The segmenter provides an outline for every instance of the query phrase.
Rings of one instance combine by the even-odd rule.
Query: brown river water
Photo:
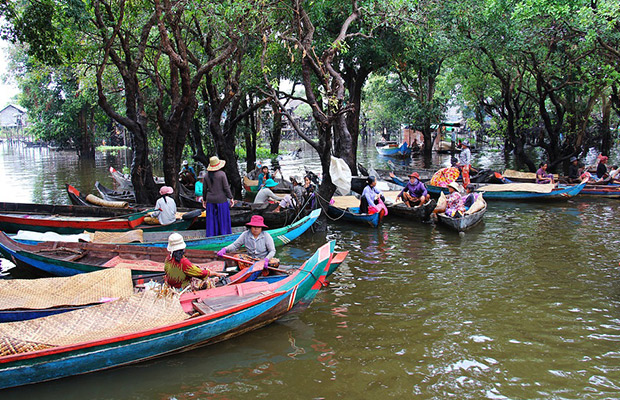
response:
[[[461,236],[442,227],[389,219],[378,229],[332,222],[327,233],[310,233],[278,251],[284,262],[301,262],[327,240],[336,239],[338,249],[351,251],[349,257],[307,310],[290,315],[269,326],[228,341],[188,352],[113,370],[0,392],[0,398],[117,399],[249,399],[261,398],[324,399],[614,399],[620,397],[620,229],[617,200],[576,199],[557,204],[490,203],[482,225]],[[0,146],[0,201],[68,203],[63,183],[72,183],[84,192],[92,191],[95,179],[112,186],[108,165],[122,166],[123,158],[99,155],[95,163],[81,163],[72,153],[10,147]],[[300,172],[304,165],[317,166],[317,160],[311,155],[295,162],[280,161],[286,175]],[[477,165],[500,167],[499,153],[475,154]],[[386,162],[370,148],[359,155],[369,165],[382,166]],[[447,163],[449,158],[438,158],[437,165]]]

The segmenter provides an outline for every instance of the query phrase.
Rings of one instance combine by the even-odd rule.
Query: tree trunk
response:
[[[281,140],[282,128],[282,114],[278,110],[274,110],[273,115],[273,123],[271,135],[270,150],[270,154],[279,154],[279,148]]]
[[[360,132],[361,99],[362,95],[362,90],[370,71],[365,68],[361,68],[356,71],[350,69],[343,76],[347,86],[349,94],[349,104],[351,107],[351,111],[347,114],[346,121],[348,130],[351,137],[351,149],[353,156],[354,169],[352,169],[353,175],[357,175],[357,154]]]
[[[93,110],[88,106],[84,104],[78,115],[78,127],[81,132],[81,135],[79,141],[78,155],[80,159],[88,159],[95,160],[95,149],[93,143],[93,134],[92,130],[94,129],[93,122]]]
[[[256,164],[256,143],[258,128],[256,121],[255,113],[251,113],[246,117],[248,128],[244,131],[246,154],[246,172],[250,172],[255,168]],[[252,101],[251,95],[249,99],[251,107]]]
[[[133,155],[131,167],[131,179],[135,191],[136,201],[139,204],[155,204],[157,189],[153,177],[152,166],[148,156],[148,142],[146,132],[142,129],[146,121],[139,121],[137,125],[138,129],[130,131],[132,136],[133,148]]]
[[[604,95],[602,98],[602,117],[601,132],[602,138],[601,149],[601,153],[605,155],[609,155],[612,144],[612,139],[610,127],[610,122],[612,102],[611,99]]]

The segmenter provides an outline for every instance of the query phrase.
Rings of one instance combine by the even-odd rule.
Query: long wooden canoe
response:
[[[542,193],[527,191],[484,191],[484,185],[477,186],[477,191],[484,193],[485,200],[490,201],[531,201],[536,202],[559,201],[565,201],[579,194],[587,184],[583,183],[578,185],[560,185],[547,193]],[[439,196],[441,192],[448,193],[448,189],[442,187],[427,185],[428,192],[435,197]],[[514,186],[519,184],[510,184]]]
[[[40,232],[46,232],[50,231],[65,234],[81,233],[86,230],[91,231],[123,231],[135,229],[142,229],[146,231],[157,231],[184,230],[188,228],[198,216],[194,213],[188,213],[181,219],[168,225],[149,225],[143,224],[145,217],[149,210],[136,211],[103,207],[93,207],[37,204],[23,203],[0,203],[0,230],[9,233],[15,233],[20,230],[26,230]]]
[[[300,302],[310,302],[316,295],[324,282],[333,256],[334,242],[330,242],[317,250],[315,254],[293,273],[278,280],[257,281],[228,286],[182,295],[180,299],[159,298],[147,292],[140,297],[133,297],[124,302],[115,302],[37,320],[4,324],[0,329],[0,336],[9,328],[12,334],[9,340],[14,344],[26,344],[10,354],[0,357],[0,388],[12,387],[77,375],[134,363],[220,341],[266,325],[282,316]],[[68,329],[56,335],[56,326],[75,326],[79,330],[80,320],[101,321],[102,328],[88,331],[89,336],[86,341],[73,339],[80,333]],[[32,341],[29,337],[22,338],[21,332],[31,332],[34,328],[40,333],[40,337],[53,337],[53,343]],[[122,334],[117,324],[125,324]],[[141,318],[145,314],[150,318]]]

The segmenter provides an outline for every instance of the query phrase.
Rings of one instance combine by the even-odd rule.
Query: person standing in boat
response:
[[[234,204],[233,196],[228,183],[226,175],[221,169],[225,166],[226,161],[220,160],[216,155],[210,158],[206,176],[203,181],[203,201],[206,211],[206,236],[208,237],[228,234],[232,233],[231,226],[230,209]]]
[[[374,176],[369,176],[367,179],[367,184],[363,190],[361,198],[360,207],[360,213],[367,214],[373,214],[381,211],[386,206],[383,204],[384,198],[382,192],[378,189],[376,187],[377,182]]]
[[[264,259],[264,268],[267,268],[271,259],[275,256],[276,252],[275,244],[271,235],[262,229],[267,227],[264,223],[263,217],[258,215],[253,215],[250,222],[245,225],[250,228],[245,231],[231,244],[218,251],[217,255],[221,257],[227,253],[238,251],[241,247],[245,247],[246,252],[249,257],[253,259]]]
[[[461,153],[460,153],[457,166],[461,169],[461,173],[463,178],[463,184],[465,187],[470,184],[470,171],[471,157],[470,144],[468,140],[466,140],[461,143]]]
[[[169,236],[167,249],[170,253],[167,257],[164,264],[165,277],[165,281],[170,287],[177,288],[184,288],[190,283],[192,278],[205,279],[211,277],[223,277],[227,274],[214,272],[207,269],[203,269],[191,263],[185,256],[185,251],[186,245],[182,236],[178,233],[174,233]],[[212,285],[216,282],[211,282]]]
[[[283,200],[283,198],[276,195],[270,188],[274,187],[278,185],[273,179],[267,179],[264,186],[260,189],[255,198],[253,204],[259,204],[266,203],[271,200],[279,202]]]
[[[548,167],[547,163],[543,162],[539,163],[539,168],[536,173],[536,183],[539,184],[546,184],[550,183],[553,184],[554,182],[554,178],[552,174],[548,173],[547,172],[547,167]]]
[[[167,225],[171,224],[176,221],[176,213],[177,209],[175,201],[172,197],[170,197],[173,193],[173,188],[169,186],[162,186],[159,192],[161,196],[156,202],[155,206],[155,210],[152,214],[152,217],[157,218],[161,225]]]
[[[418,205],[423,205],[430,199],[430,195],[429,195],[425,186],[420,180],[420,175],[416,172],[414,172],[409,175],[409,181],[403,190],[399,194],[396,199],[401,198],[408,207],[412,207]]]

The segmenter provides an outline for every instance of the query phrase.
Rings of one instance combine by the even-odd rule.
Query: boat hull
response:
[[[486,204],[483,209],[469,215],[466,215],[460,218],[456,218],[450,217],[443,213],[437,214],[439,222],[454,230],[459,232],[463,232],[468,230],[478,225],[482,221],[487,209]]]
[[[539,193],[520,191],[485,192],[481,186],[480,190],[484,195],[484,199],[487,201],[522,201],[543,202],[566,201],[573,197],[578,195],[582,191],[586,184],[580,184],[580,185],[560,187],[549,193]],[[437,197],[442,193],[448,194],[448,189],[442,187],[427,185],[427,190],[432,196]]]
[[[425,221],[429,221],[432,213],[436,206],[436,201],[432,199],[426,203],[422,206],[418,207],[408,207],[403,203],[399,203],[398,205],[394,205],[388,206],[389,213],[388,217],[394,216],[407,218],[408,220]]]
[[[330,205],[328,209],[328,215],[335,220],[341,219],[348,222],[367,224],[374,228],[377,228],[381,221],[382,217],[380,213],[368,214],[359,214],[359,207],[351,208],[347,209],[347,210]]]

